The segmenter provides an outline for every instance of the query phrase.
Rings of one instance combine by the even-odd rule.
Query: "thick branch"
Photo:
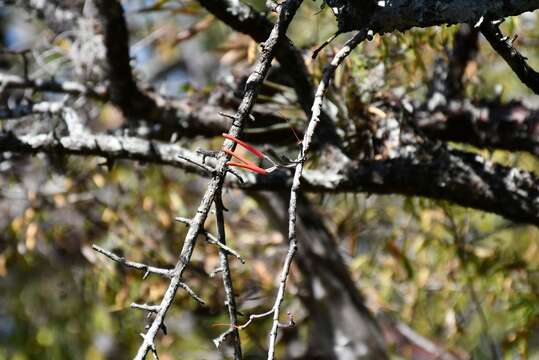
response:
[[[499,19],[510,16],[515,16],[528,11],[533,11],[539,8],[539,0],[448,0],[444,1],[434,0],[396,0],[388,1],[368,0],[364,1],[350,0],[324,0],[332,9],[338,20],[340,31],[347,31],[358,30],[370,23],[375,32],[382,33],[407,30],[413,27],[428,27],[438,25],[462,23],[476,23],[482,17],[489,19]]]
[[[431,112],[426,105],[420,106],[413,119],[414,123],[431,138],[470,144],[474,146],[513,151],[525,151],[539,156],[539,111],[532,109],[520,102],[514,101],[506,104],[490,101],[480,101],[472,103],[464,100],[456,100]],[[154,134],[159,138],[168,139],[172,133],[177,132],[181,138],[198,136],[213,137],[225,132],[232,123],[232,119],[219,115],[224,109],[209,104],[197,105],[197,100],[189,98],[170,102],[168,106],[175,108],[176,120],[173,126],[164,127],[161,132]],[[36,79],[25,79],[18,76],[0,73],[0,87],[7,89],[31,89],[38,91],[65,93],[76,96],[81,95],[104,101],[108,99],[108,92],[102,87],[92,88],[76,82]],[[253,114],[258,121],[246,123],[248,129],[252,129],[257,131],[246,131],[243,138],[252,143],[269,143],[274,144],[293,143],[295,139],[285,119],[262,107],[254,110]],[[0,118],[13,118],[35,113],[34,104],[13,109],[1,109]],[[301,130],[295,131],[301,135]]]
[[[86,86],[83,84],[71,81],[61,81],[53,79],[28,79],[15,75],[0,73],[0,90],[19,89],[31,89],[35,91],[58,93],[61,93],[78,96],[87,96],[95,99],[104,101],[108,99],[108,94],[105,88],[99,86],[94,88]]]
[[[450,201],[460,205],[498,214],[514,221],[539,224],[539,181],[533,173],[492,163],[475,154],[454,150],[446,152],[435,152],[429,156],[403,157],[387,160],[374,160],[364,161],[359,165],[352,165],[339,172],[305,171],[302,181],[302,190],[312,192],[357,192],[419,196]],[[82,136],[69,136],[57,138],[51,134],[17,136],[13,134],[0,135],[0,151],[6,151],[28,153],[46,153],[101,156],[112,160],[130,159],[179,167],[191,172],[207,173],[192,163],[176,157],[177,154],[200,163],[198,155],[176,145],[136,138],[116,138],[110,135]],[[244,176],[246,184],[230,183],[234,186],[252,190],[264,190],[279,191],[291,185],[291,177],[287,172],[281,171],[267,176],[255,176],[248,174]]]
[[[529,108],[520,102],[515,101],[505,104],[487,101],[476,103],[464,100],[460,101],[450,101],[447,106],[440,107],[433,111],[423,110],[417,111],[413,118],[415,125],[431,138],[436,139],[470,144],[480,148],[484,147],[512,151],[524,151],[539,156],[539,111]]]
[[[123,9],[119,1],[96,0],[95,3],[99,13],[99,19],[103,28],[108,68],[109,91],[112,102],[119,107],[126,116],[130,117],[151,119],[160,116],[161,111],[154,100],[142,92],[138,87],[133,77],[132,70],[130,63],[129,46],[129,35]]]
[[[454,45],[449,55],[447,79],[445,80],[446,94],[449,98],[459,98],[463,96],[464,89],[463,78],[466,68],[471,60],[475,58],[478,52],[479,48],[478,34],[479,32],[476,28],[469,24],[461,24],[458,31],[455,35]]]
[[[306,191],[325,192],[359,192],[383,194],[399,194],[445,200],[464,206],[498,214],[514,221],[539,225],[539,179],[532,173],[518,169],[495,164],[475,154],[456,150],[440,150],[435,151],[431,150],[388,160],[371,160],[348,166],[337,173],[310,171],[305,172],[301,187]],[[290,182],[290,178],[282,173],[264,177],[258,177],[244,183],[241,187],[254,190],[280,190]]]
[[[168,100],[160,99],[159,103],[163,114],[168,115],[154,120],[164,125],[159,128],[153,127],[151,137],[161,139],[169,139],[173,133],[179,138],[189,138],[197,136],[211,137],[218,136],[227,131],[232,123],[232,119],[219,114],[228,110],[217,105],[202,104],[202,99],[192,98]],[[104,86],[89,87],[81,83],[70,81],[63,81],[52,79],[24,79],[23,77],[4,73],[0,73],[0,90],[25,89],[30,89],[34,91],[66,94],[74,96],[85,96],[94,100],[109,101],[109,93]],[[276,114],[273,110],[260,105],[254,108],[252,113],[257,122],[247,122],[244,138],[248,141],[254,143],[269,143],[276,144],[291,143],[296,140],[288,125],[287,120]],[[34,105],[22,106],[18,105],[14,107],[0,109],[0,120],[24,116],[35,113]],[[157,94],[151,94],[157,98]]]
[[[0,134],[0,152],[37,153],[44,153],[100,156],[112,160],[129,159],[145,162],[176,166],[191,172],[205,173],[202,169],[194,164],[203,161],[199,155],[177,145],[131,137],[119,137],[108,135],[77,134],[64,136],[57,136],[53,133],[32,135],[17,135],[13,133]],[[184,159],[191,159],[191,162]]]

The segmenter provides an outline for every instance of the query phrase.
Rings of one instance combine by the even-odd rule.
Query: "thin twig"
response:
[[[159,308],[159,305],[140,304],[136,303],[133,303],[129,306],[131,306],[131,308],[142,310],[152,313],[154,313],[158,312]]]
[[[205,301],[192,290],[186,283],[180,281],[179,286],[182,288],[195,300],[201,305],[204,306],[206,305]]]
[[[274,313],[274,309],[272,308],[266,312],[257,314],[251,314],[249,317],[248,321],[246,322],[242,325],[238,326],[238,330],[242,330],[246,328],[256,319],[263,318],[268,316]]]
[[[151,266],[141,263],[130,261],[113,253],[94,244],[92,247],[94,250],[106,256],[112,260],[117,262],[128,268],[133,268],[144,272],[143,280],[150,274],[155,274],[163,276],[167,278],[172,278],[175,274],[175,269],[167,269],[159,268]],[[204,300],[197,295],[186,283],[180,282],[179,286],[186,290],[187,293],[195,300],[202,305],[206,305],[205,304]],[[157,305],[156,308],[160,308]],[[141,308],[140,306],[137,308]]]
[[[312,109],[312,115],[302,141],[302,148],[298,157],[299,160],[296,166],[292,186],[288,210],[289,218],[289,224],[288,235],[289,247],[281,272],[279,280],[279,286],[273,309],[273,321],[271,330],[269,336],[269,345],[267,359],[273,360],[275,356],[276,345],[278,330],[280,326],[279,318],[281,305],[284,298],[285,290],[292,260],[297,250],[296,224],[297,216],[297,194],[299,190],[305,161],[305,156],[309,150],[317,126],[320,121],[324,97],[336,69],[352,51],[357,45],[367,38],[369,30],[365,29],[356,33],[335,56],[331,63],[328,65],[324,71],[323,77],[318,87]]]
[[[151,266],[141,263],[130,261],[113,253],[94,244],[92,245],[92,249],[106,256],[112,260],[117,262],[128,268],[133,268],[144,272],[144,278],[149,274],[157,274],[169,278],[173,275],[173,269],[165,269]]]
[[[218,348],[227,336],[232,336],[234,348],[234,360],[242,360],[242,354],[241,343],[238,329],[237,328],[237,311],[232,278],[228,258],[228,252],[221,247],[219,251],[220,266],[222,269],[222,276],[225,293],[225,303],[227,307],[229,316],[230,326],[229,330],[213,341]],[[217,226],[217,237],[218,243],[226,246],[226,238],[224,216],[224,207],[222,202],[221,191],[218,191],[214,200],[215,206],[215,214]]]

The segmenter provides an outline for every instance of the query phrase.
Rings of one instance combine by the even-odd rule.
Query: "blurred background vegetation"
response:
[[[207,181],[173,168],[123,161],[116,162],[112,168],[103,165],[103,159],[38,155],[30,157],[12,154],[1,159],[0,172],[0,359],[119,359],[136,352],[147,314],[128,308],[131,302],[158,302],[168,283],[156,277],[141,281],[141,274],[119,267],[90,250],[96,243],[136,260],[166,267],[174,263],[187,229],[173,218],[192,215]],[[372,311],[399,319],[443,347],[481,359],[489,359],[491,343],[501,344],[505,359],[539,359],[539,231],[536,227],[512,223],[499,217],[437,201],[397,196],[364,195],[308,195],[320,209]],[[123,1],[130,29],[131,50],[139,80],[155,83],[169,95],[210,97],[216,83],[244,73],[257,56],[257,45],[246,36],[233,32],[202,10],[195,1],[128,1]],[[456,25],[384,35],[357,50],[338,72],[332,98],[342,103],[359,94],[363,100],[396,88],[420,98],[425,97],[434,62],[450,50]],[[226,190],[227,232],[232,245],[250,258],[246,266],[232,261],[240,311],[245,314],[268,308],[273,302],[276,275],[287,246],[254,200],[237,190]],[[227,326],[221,279],[208,276],[219,262],[216,250],[198,244],[187,280],[209,304],[202,308],[181,292],[167,320],[168,334],[159,337],[160,358],[220,359],[228,356],[216,350],[212,342]],[[41,21],[8,4],[0,6],[0,35],[5,48],[12,50],[31,49],[31,74],[66,78],[76,72],[90,83],[98,77],[73,58],[75,53],[92,44],[83,32],[55,35]],[[479,55],[466,69],[466,92],[472,97],[522,98],[537,107],[538,102],[482,39]],[[319,2],[307,1],[288,32],[298,47],[310,52],[337,29],[332,13]],[[505,21],[504,32],[519,35],[515,42],[533,65],[539,67],[539,14],[528,14]],[[269,319],[263,319],[241,333],[247,359],[263,358]],[[499,163],[514,164],[539,174],[539,161],[531,155],[474,149]],[[294,313],[299,335],[304,336],[305,313],[296,298],[298,271],[294,269],[284,308]],[[91,126],[97,129],[113,128],[124,119],[110,104],[101,106]],[[284,97],[268,96],[264,101],[286,103],[285,114],[293,124],[304,120],[290,89]],[[316,78],[344,36],[308,65]],[[204,29],[183,41],[176,41],[177,34],[201,22]],[[21,62],[11,57],[1,65],[4,72],[21,73]],[[204,148],[218,149],[221,140],[197,140]],[[246,1],[263,11],[264,1]],[[406,358],[406,354],[394,354],[395,359]],[[205,225],[214,230],[212,219]]]

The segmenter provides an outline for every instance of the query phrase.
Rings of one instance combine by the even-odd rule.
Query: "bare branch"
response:
[[[221,242],[210,233],[209,232],[205,232],[206,239],[208,242],[217,246],[223,251],[237,258],[240,262],[245,264],[245,260],[238,252],[227,245],[225,243]]]
[[[273,360],[275,356],[275,349],[277,338],[277,333],[280,326],[279,319],[280,308],[284,298],[285,290],[291,263],[297,249],[296,225],[297,217],[297,198],[301,183],[305,159],[305,156],[309,151],[313,136],[320,119],[325,94],[330,85],[331,80],[337,68],[359,43],[366,39],[369,31],[365,29],[353,36],[335,56],[331,63],[326,68],[321,81],[316,92],[315,99],[312,109],[312,115],[302,141],[302,150],[299,156],[299,160],[296,166],[292,184],[288,211],[289,215],[289,227],[288,234],[289,248],[281,272],[279,280],[279,286],[273,309],[273,319],[272,328],[269,335],[269,346],[267,360]]]
[[[478,52],[479,48],[478,35],[479,31],[474,27],[468,24],[461,24],[456,34],[455,33],[454,45],[449,55],[448,71],[445,83],[447,96],[450,98],[461,97],[463,94],[463,76],[468,65],[472,59],[474,59]]]
[[[447,105],[438,107],[431,111],[422,105],[414,114],[411,120],[415,126],[431,139],[464,143],[483,148],[517,151],[524,151],[539,156],[539,111],[529,107],[518,101],[514,101],[504,104],[494,101],[482,101],[474,102],[464,100],[449,100]]]
[[[92,248],[96,251],[121,264],[126,267],[140,270],[144,272],[143,278],[145,278],[150,274],[155,274],[170,278],[175,275],[174,269],[164,269],[151,266],[141,263],[126,260],[125,258],[119,256],[94,244]],[[189,295],[201,305],[205,305],[205,301],[200,297],[185,283],[181,282],[178,286],[183,288]],[[156,305],[150,307],[146,305],[139,305],[133,303],[131,307],[154,312],[158,312],[161,307]]]
[[[256,319],[263,318],[268,316],[274,314],[274,308],[273,308],[268,311],[263,313],[255,314],[251,314],[247,322],[243,324],[238,327],[239,330],[242,330],[246,328]]]
[[[239,339],[239,336],[237,328],[233,327],[231,327],[222,333],[216,338],[213,341],[214,345],[219,349],[222,344],[228,336],[235,334],[237,334],[238,335],[234,335],[234,343],[236,343],[235,338]],[[235,348],[235,352],[234,354],[236,360],[236,356],[237,355],[237,351]],[[240,350],[241,352],[241,347]]]
[[[112,102],[119,107],[126,116],[131,117],[152,119],[161,112],[156,103],[153,99],[142,92],[138,87],[133,76],[130,62],[129,47],[129,38],[127,26],[122,6],[119,1],[115,0],[110,1],[102,0],[96,0],[95,4],[99,13],[99,19],[103,27],[108,69],[109,91]]]
[[[431,110],[425,105],[420,105],[412,120],[417,127],[432,139],[436,139],[466,143],[476,146],[513,151],[526,151],[539,156],[539,111],[517,101],[504,104],[490,101],[480,101],[455,100],[449,99],[447,105]],[[219,136],[233,122],[229,119],[224,120],[218,115],[221,109],[210,105],[205,105],[196,109],[188,104],[193,102],[189,99],[174,101],[177,119],[175,126],[167,126],[167,132],[178,131],[181,137],[200,136]],[[11,89],[21,88],[64,93],[77,96],[82,95],[105,101],[108,97],[108,93],[103,87],[91,88],[75,82],[37,79],[25,80],[21,77],[0,73],[0,88]],[[283,131],[269,129],[265,131],[245,134],[245,139],[252,143],[269,142],[274,144],[288,138],[282,134],[291,132],[288,128]],[[0,118],[15,118],[46,110],[38,110],[46,104],[43,103],[0,109]],[[287,120],[274,114],[257,111],[256,116],[259,122],[270,124],[284,124]],[[385,106],[392,105],[388,102]]]
[[[263,42],[269,35],[273,25],[266,17],[258,12],[250,6],[245,4],[241,1],[221,0],[197,0],[203,6],[215,16],[235,30],[246,34],[252,37],[256,42]],[[294,88],[300,105],[309,118],[311,114],[311,109],[314,99],[314,88],[302,54],[300,50],[296,48],[288,38],[284,38],[278,45],[276,53],[276,58],[279,62],[284,70],[292,79]],[[315,139],[323,143],[328,143],[341,146],[341,140],[334,127],[331,119],[328,114],[322,112],[320,125],[324,134],[323,139]]]
[[[178,99],[164,99],[154,92],[147,95],[155,98],[160,109],[156,114],[161,115],[147,118],[161,125],[158,130],[152,129],[152,138],[169,139],[173,133],[179,138],[201,136],[211,137],[220,135],[228,130],[232,123],[232,119],[227,118],[223,119],[220,114],[225,110],[219,106],[207,104],[195,105],[201,100],[196,98]],[[29,89],[38,92],[46,92],[66,94],[77,97],[81,96],[100,101],[109,101],[109,93],[105,86],[90,87],[74,81],[62,81],[54,79],[26,79],[15,75],[0,73],[0,94],[2,90]],[[282,127],[287,121],[270,110],[261,107],[253,111],[258,122],[248,124],[247,128],[254,131],[246,131],[245,136],[246,140],[256,143],[270,143],[278,144],[292,141],[289,127]],[[0,119],[5,118],[16,117],[14,109],[5,109]],[[28,109],[20,113],[22,116],[32,112]],[[141,119],[143,114],[139,114]]]
[[[180,281],[179,286],[182,288],[196,301],[201,305],[204,306],[206,305],[206,302],[191,289],[186,283]]]
[[[183,273],[191,258],[195,245],[197,237],[200,232],[207,217],[217,192],[221,190],[227,172],[226,163],[230,160],[230,156],[222,152],[217,162],[216,170],[199,205],[195,216],[191,221],[178,261],[175,267],[175,273],[163,298],[159,310],[145,335],[143,336],[144,340],[135,357],[136,360],[143,360],[150,349],[155,348],[154,343],[155,336],[162,325],[167,312],[173,301]],[[244,124],[248,119],[261,85],[271,65],[271,61],[274,57],[277,45],[283,38],[290,23],[302,1],[298,0],[288,0],[281,5],[278,20],[263,48],[252,73],[246,83],[244,96],[229,132],[233,137],[240,137]],[[235,143],[227,139],[224,144],[224,149],[233,150]]]
[[[527,62],[527,60],[514,46],[513,48],[512,40],[505,36],[503,34],[499,28],[500,26],[489,21],[484,21],[480,27],[481,32],[489,42],[494,50],[503,58],[522,82],[524,84],[537,94],[539,94],[539,73],[534,70]]]
[[[130,261],[98,246],[94,244],[92,247],[94,250],[106,256],[112,260],[121,264],[126,267],[135,269],[143,271],[145,277],[149,274],[155,274],[163,276],[169,279],[173,274],[173,269],[164,269],[151,266],[141,263]]]
[[[7,151],[25,153],[52,153],[101,156],[110,160],[128,159],[174,166],[184,169],[189,172],[206,174],[199,167],[184,159],[188,158],[198,162],[199,155],[174,144],[170,144],[157,141],[149,141],[141,138],[107,135],[93,135],[88,133],[80,134],[71,134],[64,136],[58,136],[52,133],[31,135],[17,135],[13,133],[2,133],[0,137],[0,151]]]
[[[442,3],[437,0],[400,0],[384,1],[370,0],[359,2],[355,0],[324,0],[333,11],[339,22],[339,29],[343,32],[361,29],[369,23],[375,33],[382,33],[407,30],[413,27],[428,27],[438,25],[464,23],[476,24],[482,17],[493,19],[499,19],[510,16],[515,16],[529,11],[533,11],[539,8],[539,0],[458,0],[446,1]]]
[[[207,242],[214,245],[218,246],[222,250],[229,254],[234,256],[243,263],[245,263],[245,259],[235,250],[228,246],[224,243],[220,241],[212,234],[204,228],[201,232],[205,237]],[[184,224],[189,225],[191,224],[191,220],[183,217],[176,217],[175,220]]]
[[[131,307],[132,308],[147,311],[151,313],[155,313],[159,311],[159,307],[158,305],[154,305],[142,304],[133,303],[130,305]]]
[[[71,81],[60,81],[53,79],[48,80],[42,79],[25,79],[24,77],[8,74],[0,73],[0,90],[19,89],[32,89],[36,91],[59,93],[63,93],[77,96],[82,95],[104,101],[108,99],[108,95],[106,89],[100,86],[94,88],[83,85],[83,84]]]
[[[302,190],[310,192],[358,192],[388,194],[401,194],[411,196],[420,196],[450,201],[460,205],[498,214],[514,221],[539,224],[539,204],[537,191],[539,184],[537,176],[530,172],[497,164],[471,153],[451,149],[447,152],[423,150],[419,145],[415,151],[421,155],[416,159],[410,156],[404,156],[383,160],[367,160],[359,164],[350,164],[339,172],[309,170],[304,172],[302,180]],[[52,153],[101,156],[112,160],[127,159],[174,166],[190,172],[200,173],[200,168],[178,158],[177,154],[198,159],[199,155],[176,145],[130,137],[117,137],[110,135],[70,135],[57,138],[52,134],[20,135],[9,133],[0,135],[0,151],[6,151],[22,153]],[[291,185],[291,177],[285,171],[277,171],[265,177],[244,176],[246,182],[242,183],[230,181],[229,185],[249,190],[260,190],[279,191]],[[529,194],[524,196],[518,194]]]
[[[213,341],[218,347],[227,336],[232,336],[234,347],[234,360],[242,360],[242,352],[239,332],[237,328],[237,310],[234,292],[234,288],[226,250],[220,249],[219,253],[220,263],[220,267],[222,270],[222,276],[225,293],[225,304],[228,310],[230,325],[229,330]],[[224,217],[224,208],[221,196],[221,190],[216,195],[214,200],[215,206],[217,229],[217,239],[220,244],[226,245],[226,241]]]
[[[539,178],[533,173],[519,169],[500,165],[485,159],[479,155],[457,150],[425,148],[417,147],[411,156],[404,155],[385,160],[363,160],[359,163],[352,163],[333,173],[314,171],[306,171],[302,180],[302,190],[320,192],[357,192],[381,194],[400,194],[410,196],[418,196],[449,201],[459,205],[497,214],[514,221],[539,225]],[[281,174],[272,174],[263,178],[251,179],[239,187],[251,190],[281,190],[290,183],[290,178]]]

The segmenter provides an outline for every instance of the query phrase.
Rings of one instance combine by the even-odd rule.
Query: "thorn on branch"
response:
[[[163,320],[163,323],[161,325],[161,327],[160,327],[164,334],[165,335],[167,335],[167,328]]]
[[[206,236],[206,240],[210,243],[215,245],[221,248],[221,249],[234,256],[243,264],[245,264],[245,260],[237,251],[222,243],[213,235],[209,232],[205,231],[204,235]]]
[[[217,157],[219,153],[218,151],[206,150],[198,148],[196,151],[196,153],[202,156],[202,163],[205,164],[206,158],[209,157],[213,158],[217,158]]]
[[[200,232],[200,234],[204,235],[207,242],[219,247],[228,253],[234,256],[244,264],[245,264],[245,259],[235,250],[226,245],[219,242],[217,238],[212,234],[206,230],[202,229]],[[186,218],[178,216],[175,220],[189,226],[191,225],[191,219]]]
[[[227,330],[227,331],[223,333],[218,337],[213,340],[213,342],[217,349],[219,349],[222,343],[223,343],[227,336],[231,335],[234,331],[234,328],[232,327]]]
[[[224,117],[234,120],[236,120],[236,116],[234,115],[229,114],[222,112],[218,112],[218,114]]]
[[[173,275],[173,270],[149,266],[145,264],[126,260],[125,258],[117,255],[94,244],[92,247],[93,250],[100,253],[104,255],[110,259],[121,264],[126,267],[144,271],[143,279],[145,279],[150,273],[160,275],[169,278]]]
[[[328,45],[334,40],[341,34],[341,31],[337,31],[330,37],[326,40],[314,50],[311,56],[311,57],[313,60],[317,58],[318,54]]]
[[[209,274],[210,278],[213,278],[218,274],[224,271],[225,270],[221,267],[219,267],[215,269]]]
[[[158,354],[156,349],[155,344],[152,343],[150,347],[151,350],[155,360],[159,360]]]
[[[481,16],[478,21],[474,24],[474,28],[476,28],[476,29],[480,27],[482,24],[484,20],[484,18],[485,17]]]
[[[191,225],[191,219],[190,219],[183,217],[177,216],[176,218],[175,216],[175,221],[177,221],[186,225],[189,226]]]
[[[292,312],[288,312],[287,314],[288,318],[288,323],[278,323],[278,327],[281,328],[291,328],[295,326],[296,325],[295,323],[293,314],[290,313]]]
[[[160,306],[158,305],[156,305],[142,304],[133,303],[129,306],[132,308],[147,311],[150,313],[156,313],[160,310]]]
[[[227,172],[231,174],[236,177],[241,184],[245,184],[246,182],[240,174],[234,169],[229,167],[228,169],[227,167]],[[229,210],[224,210],[227,211]]]
[[[209,176],[213,176],[215,172],[215,169],[205,164],[205,162],[204,158],[202,163],[200,163],[198,162],[182,155],[181,154],[177,154],[178,158],[183,160],[200,168],[204,170]]]
[[[196,301],[202,306],[206,306],[206,302],[199,296],[186,284],[182,282],[180,282],[179,285],[181,287]]]

